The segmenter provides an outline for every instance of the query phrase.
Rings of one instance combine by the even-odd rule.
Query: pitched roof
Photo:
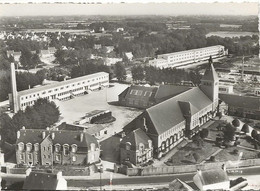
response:
[[[229,181],[229,179],[227,173],[227,172],[222,169],[218,168],[220,169],[215,169],[202,171],[197,173],[200,179],[202,184],[204,185],[208,185],[222,182]]]
[[[247,108],[260,111],[260,97],[247,96],[243,96],[232,94],[219,94],[219,98],[227,104],[231,106],[245,108]]]
[[[179,104],[179,101],[185,102],[189,102],[192,106],[190,108],[193,113],[195,112],[203,109],[212,103],[212,102],[198,87],[194,87],[178,95],[160,103],[151,107],[146,110],[154,126],[155,130],[158,134],[160,134],[166,131],[185,120],[184,116],[183,115],[182,110]]]
[[[148,148],[149,147],[148,142],[148,140],[151,140],[142,129],[139,128],[133,131],[123,138],[120,144],[127,144],[125,143],[130,142],[132,147],[138,148],[140,143],[144,144],[145,148]]]
[[[84,147],[90,148],[90,144],[93,143],[98,147],[98,143],[96,138],[87,133],[82,131],[80,132],[76,131],[56,130],[51,130],[33,129],[21,129],[20,132],[20,137],[18,138],[16,143],[23,142],[24,144],[29,143],[33,144],[37,143],[41,143],[44,139],[42,137],[42,133],[44,132],[46,133],[45,137],[47,138],[52,132],[55,135],[53,141],[52,139],[53,144],[54,144],[58,143],[62,145],[64,144],[68,144],[70,145],[75,144],[79,147]],[[83,134],[83,139],[82,143],[80,140],[80,136],[82,132]]]
[[[210,80],[208,81],[218,80],[218,76],[216,72],[212,63],[209,63],[201,80]]]
[[[191,115],[193,115],[199,111],[196,107],[189,102],[184,101],[180,101],[178,102],[184,116]]]
[[[185,86],[168,85],[160,85],[155,95],[155,99],[160,100],[164,100],[177,95],[186,91],[190,89],[191,89],[191,87]]]
[[[26,178],[24,182],[23,189],[34,190],[56,190],[58,182],[57,175],[55,174],[50,173],[36,172],[31,172]]]
[[[170,182],[169,186],[169,190],[172,191],[193,191],[193,190],[189,185],[177,178],[175,179],[171,182]]]

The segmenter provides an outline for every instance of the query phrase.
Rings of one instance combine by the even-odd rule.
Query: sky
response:
[[[5,1],[9,3],[18,2],[24,2],[19,4],[0,4],[0,16],[46,16],[73,15],[258,15],[258,6],[257,2],[253,1],[245,3],[221,3],[221,0],[216,3],[185,3],[181,0],[178,1],[182,3],[169,3],[173,1],[167,0],[163,1],[168,3],[117,3],[121,1],[116,0],[112,3],[107,3],[107,0],[103,0],[103,4],[71,4],[72,0],[64,0],[61,2],[68,2],[63,4],[58,3],[52,3],[47,4],[39,3],[28,4],[25,0],[1,0],[1,3]],[[55,0],[55,2],[58,2],[62,0]],[[200,2],[205,1],[206,0],[200,0]],[[48,3],[48,0],[43,1]],[[32,2],[32,0],[27,2]]]

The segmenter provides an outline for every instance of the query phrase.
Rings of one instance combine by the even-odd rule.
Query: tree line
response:
[[[11,143],[15,143],[16,139],[16,132],[22,128],[24,126],[25,128],[36,129],[44,129],[47,127],[49,127],[58,121],[60,114],[59,109],[55,104],[54,102],[51,102],[46,99],[41,98],[37,100],[33,106],[29,106],[24,110],[26,111],[19,110],[12,118],[5,113],[1,114],[0,119],[0,133],[3,139],[8,142]]]

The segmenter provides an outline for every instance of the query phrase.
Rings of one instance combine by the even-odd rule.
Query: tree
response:
[[[244,124],[241,130],[241,131],[245,133],[249,133],[249,126],[246,124]]]
[[[234,149],[233,152],[233,154],[237,155],[238,154],[238,150],[236,149]]]
[[[232,121],[232,125],[235,127],[239,127],[240,126],[240,122],[237,118]]]
[[[229,123],[229,124],[226,125],[223,131],[224,135],[224,139],[227,141],[233,141],[234,139],[236,129],[233,125]]]
[[[25,49],[21,51],[21,53],[20,62],[23,67],[28,70],[29,69],[33,66],[32,59],[32,55],[30,51],[28,50],[30,49]]]
[[[114,72],[115,75],[118,80],[118,81],[122,81],[126,80],[126,71],[124,66],[121,62],[117,62],[115,65]]]
[[[144,71],[143,67],[139,65],[140,66],[134,67],[131,69],[132,77],[134,81],[141,81],[145,78]]]
[[[212,162],[216,162],[216,160],[215,156],[211,156],[209,160]]]
[[[256,130],[252,130],[251,135],[252,138],[256,139],[257,135],[258,134]]]
[[[32,65],[30,66],[35,67],[40,64],[41,64],[41,61],[38,54],[33,54],[31,58],[31,61]]]
[[[200,131],[200,136],[202,139],[206,139],[204,138],[208,137],[209,131],[208,129],[202,129],[202,131]]]
[[[201,157],[197,154],[199,153],[193,153],[193,156],[196,162],[198,162],[200,158]]]
[[[12,119],[5,113],[0,116],[0,133],[3,140],[9,143],[14,144],[16,141],[16,132],[17,130],[15,126],[12,121]]]

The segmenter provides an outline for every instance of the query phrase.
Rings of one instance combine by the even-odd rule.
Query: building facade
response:
[[[48,165],[61,164],[84,165],[91,164],[99,161],[100,151],[99,145],[96,138],[83,131],[73,131],[53,130],[49,130],[27,129],[24,128],[17,132],[16,155],[17,164],[34,165]]]
[[[137,165],[145,164],[146,163],[153,158],[153,151],[152,140],[147,136],[143,130],[139,128],[135,130],[123,138],[121,142],[120,143],[120,162],[121,164],[127,161],[128,161],[132,164]]]
[[[187,65],[201,61],[207,60],[211,55],[212,58],[216,58],[221,57],[228,54],[228,50],[225,50],[224,46],[218,45],[214,46],[212,46],[208,47],[195,49],[177,52],[165,54],[158,55],[156,59],[149,61],[149,65],[160,68],[176,67],[180,66]]]
[[[218,77],[211,62],[207,68],[204,75],[201,80],[201,85],[198,87],[191,87],[182,92],[159,103],[146,109],[144,112],[131,122],[124,128],[126,135],[135,129],[141,128],[152,141],[153,145],[154,157],[160,158],[168,152],[184,139],[185,136],[189,138],[199,131],[200,127],[216,115],[218,104]]]
[[[59,101],[67,100],[77,96],[83,95],[95,90],[105,87],[109,87],[109,73],[101,72],[88,75],[72,79],[46,85],[35,88],[24,90],[17,93],[16,87],[15,70],[14,65],[12,62],[11,67],[12,94],[9,95],[9,100],[11,109],[16,113],[19,110],[25,110],[26,107],[34,105],[35,101],[40,98],[44,98],[50,101],[58,100]]]

